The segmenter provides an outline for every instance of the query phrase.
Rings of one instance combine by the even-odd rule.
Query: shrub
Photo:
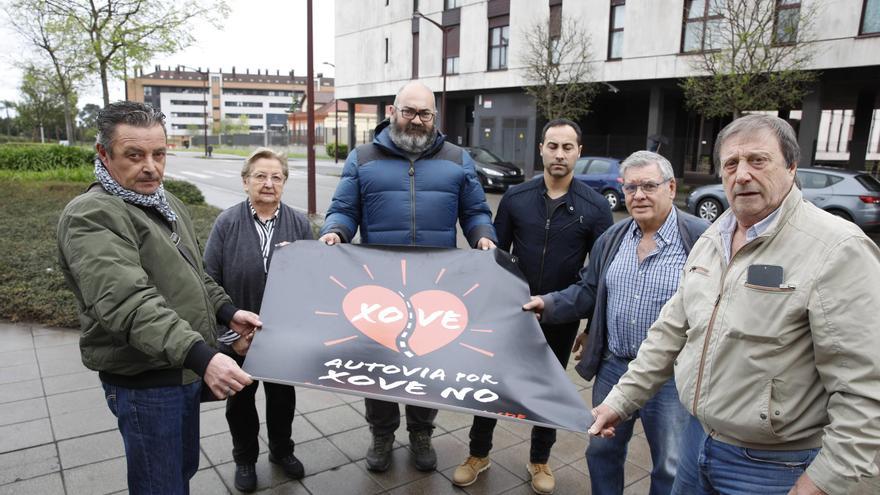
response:
[[[78,168],[92,165],[95,158],[95,150],[73,146],[49,145],[34,145],[15,144],[0,146],[0,169],[24,171],[41,171],[62,168]]]
[[[341,158],[345,158],[348,154],[348,148],[347,144],[340,143],[337,150],[335,141],[332,143],[327,143],[325,147],[327,155],[330,157]]]
[[[191,205],[205,205],[205,200],[203,195],[196,185],[186,181],[179,180],[165,179],[163,182],[165,189],[186,204]]]
[[[32,321],[53,326],[78,327],[76,300],[64,281],[58,260],[58,250],[56,240],[56,228],[61,211],[70,200],[84,191],[84,184],[75,182],[44,182],[22,181],[12,182],[0,180],[0,187],[4,192],[0,197],[0,229],[3,233],[0,237],[0,317],[14,321]],[[188,207],[200,244],[204,246],[214,220],[221,210],[206,205]]]

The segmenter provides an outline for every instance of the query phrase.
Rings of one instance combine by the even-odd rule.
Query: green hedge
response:
[[[336,152],[335,157],[340,158],[346,158],[348,154],[348,148],[347,144],[340,143],[337,150],[336,146],[336,142],[332,142],[325,145],[327,155],[330,157],[334,157],[334,152]]]
[[[0,145],[0,169],[6,170],[29,171],[41,171],[62,168],[77,168],[94,164],[95,150],[72,146],[50,145]]]
[[[193,205],[205,205],[205,199],[203,195],[196,185],[186,181],[169,179],[165,179],[163,183],[166,190],[171,193],[186,204]]]

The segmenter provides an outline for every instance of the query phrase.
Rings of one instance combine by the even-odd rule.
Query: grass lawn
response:
[[[245,157],[249,156],[256,148],[244,148],[222,147],[214,147],[212,154],[227,154]],[[288,152],[286,156],[290,159],[306,159],[307,157],[306,153],[298,153]],[[316,159],[326,160],[331,158],[325,153],[316,151]],[[189,150],[197,150],[197,148],[192,148]]]
[[[54,326],[78,327],[76,303],[63,278],[57,258],[56,229],[59,216],[65,205],[74,197],[84,191],[87,185],[83,182],[59,181],[39,181],[0,175],[0,189],[4,192],[0,197],[0,277],[0,318],[16,321],[32,321]],[[221,210],[210,206],[188,206],[203,247],[215,219]]]

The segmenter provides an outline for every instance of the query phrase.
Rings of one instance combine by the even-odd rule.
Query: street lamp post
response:
[[[335,126],[334,135],[335,139],[334,150],[334,157],[335,163],[338,163],[338,131],[339,127],[338,125],[339,121],[338,116],[338,98],[335,92],[335,64],[327,62],[323,62],[323,65],[327,65],[334,68],[334,97],[335,111],[334,109],[335,117]]]
[[[412,17],[415,18],[422,18],[442,31],[442,59],[441,63],[442,71],[442,80],[441,107],[440,113],[441,119],[441,130],[445,135],[446,129],[445,125],[446,111],[446,90],[447,68],[447,36],[448,30],[439,23],[427,17],[418,11],[414,11]]]

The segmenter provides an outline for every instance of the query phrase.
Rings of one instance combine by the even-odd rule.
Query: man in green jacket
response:
[[[197,238],[185,206],[162,187],[166,153],[164,115],[146,104],[118,101],[99,112],[95,172],[98,181],[67,205],[59,220],[58,241],[62,270],[78,302],[82,334],[80,344],[83,363],[89,368],[98,371],[111,412],[117,417],[127,456],[128,489],[131,494],[188,494],[188,482],[198,469],[200,399],[203,380],[215,397],[226,398],[253,381],[231,358],[215,351],[215,327],[219,321],[250,339],[261,322],[256,314],[235,308],[226,293],[204,272]]]
[[[614,435],[614,426],[644,404],[673,373],[681,401],[694,417],[684,434],[673,494],[844,494],[862,478],[876,475],[875,456],[880,448],[880,328],[874,315],[880,304],[880,249],[858,227],[805,201],[794,181],[800,152],[793,128],[779,117],[755,114],[741,117],[722,129],[716,141],[715,153],[730,208],[704,233],[691,250],[677,292],[662,309],[635,358],[605,400],[592,411],[596,420],[589,433],[606,437]]]

